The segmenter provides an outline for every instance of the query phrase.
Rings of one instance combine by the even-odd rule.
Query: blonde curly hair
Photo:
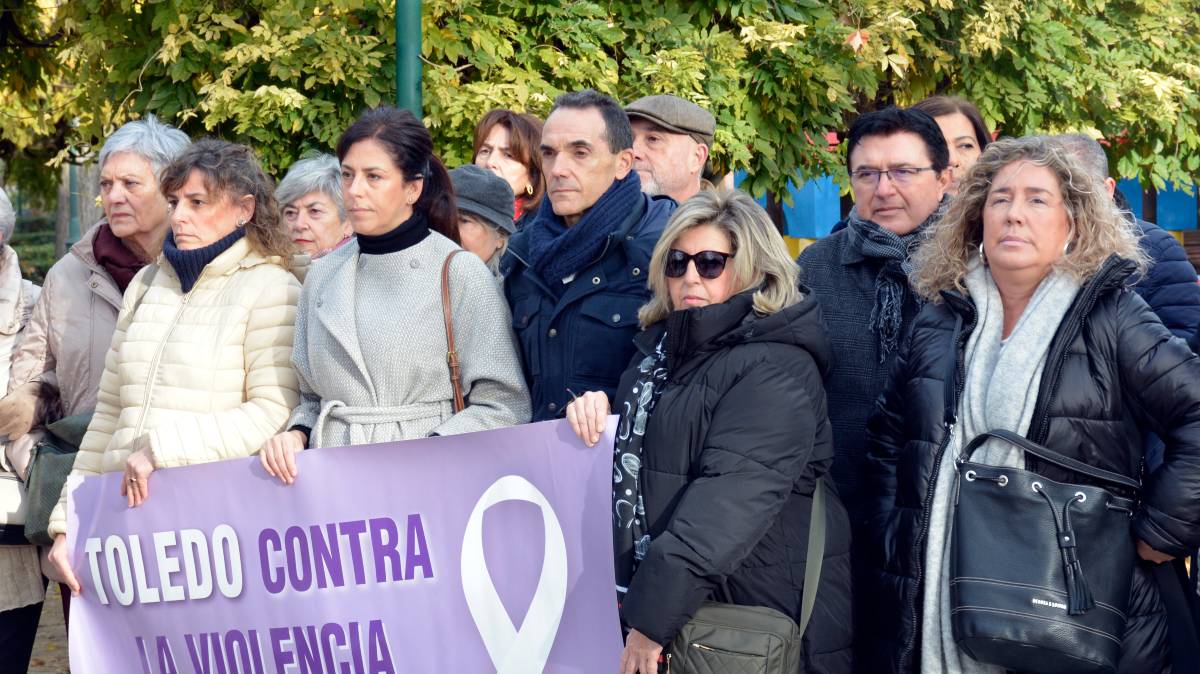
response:
[[[1107,259],[1114,254],[1134,262],[1140,274],[1145,272],[1148,262],[1138,243],[1139,234],[1134,222],[1122,213],[1108,194],[1102,181],[1050,138],[1041,136],[999,140],[989,145],[968,173],[943,217],[931,228],[924,241],[913,255],[914,272],[910,278],[916,292],[931,302],[941,302],[940,292],[946,290],[966,291],[964,280],[969,262],[977,253],[983,234],[983,210],[995,177],[1000,170],[1018,160],[1048,168],[1058,179],[1066,211],[1074,233],[1068,251],[1055,262],[1054,268],[1082,282],[1096,273]]]

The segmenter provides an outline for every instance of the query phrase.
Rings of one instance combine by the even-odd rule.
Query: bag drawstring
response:
[[[1061,526],[1054,505],[1049,495],[1042,489],[1040,484],[1035,482],[1032,488],[1048,503],[1055,526],[1059,546],[1063,561],[1064,574],[1068,599],[1068,614],[1073,616],[1084,614],[1095,606],[1095,601],[1085,578],[1077,552],[1077,542],[1070,518],[1070,508],[1076,502],[1083,502],[1086,497],[1081,493],[1077,493],[1063,505]]]

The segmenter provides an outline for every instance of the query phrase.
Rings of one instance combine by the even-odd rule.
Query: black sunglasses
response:
[[[703,278],[711,280],[720,277],[724,270],[728,260],[733,254],[709,250],[703,251],[690,255],[678,249],[671,249],[667,256],[664,271],[665,275],[670,278],[677,278],[685,275],[690,262],[695,261],[697,273]]]

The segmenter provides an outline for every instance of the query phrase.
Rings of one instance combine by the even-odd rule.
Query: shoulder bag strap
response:
[[[456,347],[452,319],[450,288],[450,268],[453,258],[464,250],[458,249],[449,253],[444,262],[441,273],[441,294],[443,310],[443,315],[448,349],[447,358],[454,398],[453,404],[455,414],[461,411],[466,407],[461,385],[461,366]]]
[[[815,604],[823,561],[826,539],[826,522],[824,496],[825,488],[823,478],[818,478],[812,497],[812,505],[809,528],[804,583],[802,590],[802,603],[801,618],[798,626],[802,637],[809,623]]]
[[[976,436],[962,452],[961,459],[969,460],[974,451],[990,437],[1008,442],[1041,459],[1063,468],[1095,479],[1124,487],[1136,491],[1140,489],[1140,485],[1136,480],[1120,474],[1091,466],[1037,444],[1020,435],[1004,429],[994,429]]]

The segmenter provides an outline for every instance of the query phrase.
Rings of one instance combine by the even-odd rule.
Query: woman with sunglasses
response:
[[[674,213],[652,255],[648,281],[654,297],[639,312],[638,352],[620,382],[613,411],[620,415],[614,458],[613,514],[617,585],[626,637],[621,674],[655,674],[659,655],[706,599],[771,608],[800,621],[812,496],[832,464],[833,450],[821,377],[832,359],[816,301],[797,287],[797,269],[781,236],[760,206],[744,193],[709,191],[689,199]],[[814,616],[802,642],[810,672],[851,672],[851,620],[848,516],[830,489],[825,498],[826,543]],[[574,432],[589,446],[597,444],[611,405],[603,391],[581,394],[566,410]]]

